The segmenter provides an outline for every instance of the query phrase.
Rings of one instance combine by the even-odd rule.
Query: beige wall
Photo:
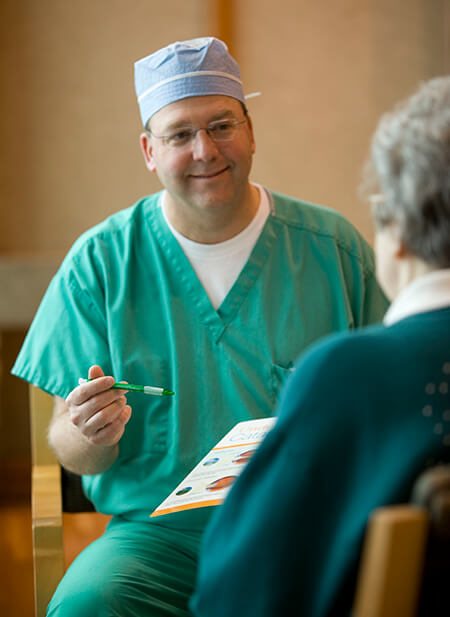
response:
[[[138,146],[139,120],[133,89],[132,64],[136,59],[170,41],[204,34],[210,29],[213,1],[171,0],[162,3],[143,0],[4,0],[0,4],[1,70],[2,74],[0,164],[0,254],[64,253],[81,231],[159,187],[157,179],[146,171]],[[381,112],[414,89],[419,81],[450,70],[448,39],[450,13],[447,0],[278,0],[244,0],[233,3],[233,50],[241,64],[247,91],[262,90],[263,96],[248,102],[255,124],[257,144],[253,178],[274,189],[341,210],[370,238],[369,214],[356,198],[355,189],[371,133]]]
[[[208,5],[200,0],[169,0],[165,2],[140,0],[2,0],[0,12],[2,95],[0,99],[1,145],[1,218],[0,253],[45,252],[64,252],[80,233],[112,212],[125,207],[144,194],[160,188],[157,180],[146,171],[138,145],[140,126],[133,85],[133,61],[174,40],[203,35],[208,27]]]
[[[450,50],[448,45],[450,26],[450,2],[445,0],[280,0],[247,0],[239,5],[235,50],[240,59],[248,91],[261,90],[263,95],[248,102],[256,129],[257,147],[253,176],[274,189],[335,208],[343,213],[370,239],[372,234],[368,209],[358,200],[356,189],[372,132],[381,113],[414,90],[420,81],[436,75],[450,72]]]

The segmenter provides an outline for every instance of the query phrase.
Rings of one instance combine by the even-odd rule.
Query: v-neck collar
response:
[[[267,189],[263,189],[267,194],[270,206],[270,213],[258,239],[247,261],[235,282],[217,311],[213,306],[204,288],[178,242],[170,230],[165,220],[160,206],[157,201],[153,202],[153,207],[149,208],[146,219],[150,228],[164,251],[165,256],[170,262],[180,290],[180,295],[185,298],[186,303],[193,307],[204,326],[209,329],[212,337],[218,342],[228,326],[233,320],[259,276],[275,242],[279,232],[278,227],[273,224],[274,205],[273,196]]]

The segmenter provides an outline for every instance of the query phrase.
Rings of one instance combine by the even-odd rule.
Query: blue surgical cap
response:
[[[237,63],[230,54],[225,43],[214,37],[204,37],[171,44],[135,62],[135,86],[142,122],[145,127],[152,115],[168,104],[188,97],[210,95],[226,95],[245,103],[240,71]]]

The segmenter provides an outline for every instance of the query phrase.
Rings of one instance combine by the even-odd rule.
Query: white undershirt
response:
[[[214,308],[218,309],[224,299],[234,284],[247,261],[269,214],[270,208],[267,195],[260,185],[254,185],[259,189],[260,200],[257,212],[248,226],[241,232],[232,238],[223,242],[214,244],[204,244],[193,241],[183,236],[172,226],[167,217],[165,203],[165,191],[161,201],[163,214],[169,228],[179,243],[205,290]]]

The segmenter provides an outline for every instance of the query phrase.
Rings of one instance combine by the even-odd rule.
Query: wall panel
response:
[[[274,189],[335,208],[342,212],[370,239],[372,233],[368,210],[358,199],[356,189],[372,132],[381,113],[414,90],[420,81],[450,71],[448,39],[449,33],[449,3],[444,0],[344,0],[310,2],[306,0],[247,0],[236,6],[234,44],[236,54],[241,63],[247,91],[261,90],[263,95],[248,102],[255,126],[257,150],[252,177]]]
[[[0,190],[1,216],[0,253],[64,252],[80,233],[112,212],[128,206],[141,196],[160,188],[157,179],[146,170],[138,145],[140,126],[133,84],[133,61],[174,40],[204,35],[209,25],[208,4],[200,0],[155,2],[147,0],[38,0],[2,0],[0,8],[1,69],[4,95],[0,99],[0,117],[2,136],[0,143]]]

